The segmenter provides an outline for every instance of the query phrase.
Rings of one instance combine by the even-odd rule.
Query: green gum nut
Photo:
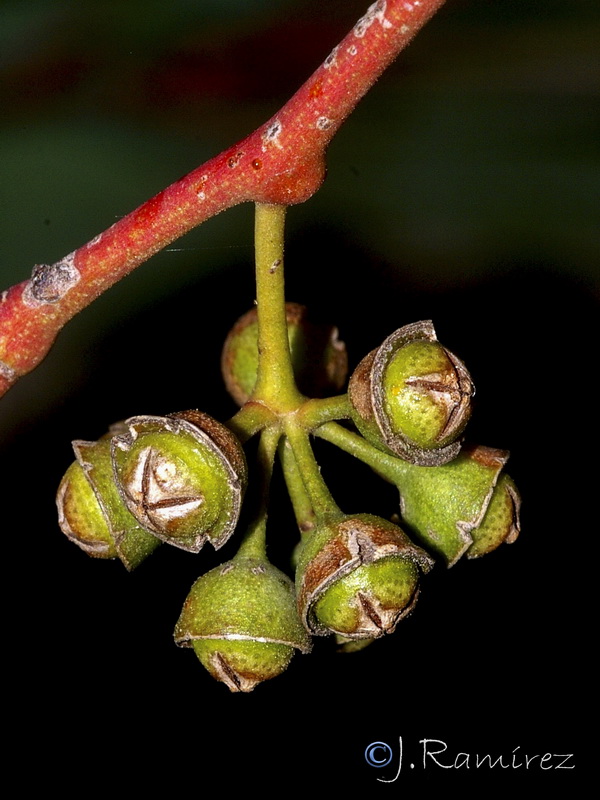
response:
[[[192,647],[201,662],[214,678],[225,683],[232,692],[250,692],[259,683],[277,676],[286,669],[296,649],[306,654],[311,648],[311,640],[300,621],[296,608],[294,585],[290,579],[264,559],[238,556],[232,560],[208,572],[196,581],[187,598],[175,630],[175,641],[181,647]]]
[[[125,506],[114,482],[110,451],[111,447],[110,438],[105,438],[97,442],[75,441],[72,444],[76,459],[67,471],[60,484],[56,499],[60,528],[68,538],[93,557],[110,559],[119,558],[128,570],[132,570],[160,544],[159,540],[141,527]]]
[[[244,453],[240,443],[228,429],[208,415],[198,411],[187,411],[165,417],[139,416],[126,420],[127,432],[113,438],[111,446],[115,481],[125,504],[141,526],[165,542],[191,552],[198,552],[207,540],[217,549],[228,540],[236,526],[247,481],[247,471]]]
[[[300,553],[296,576],[299,613],[308,631],[317,635],[337,634],[346,645],[349,640],[371,640],[393,632],[398,622],[413,610],[418,596],[420,574],[428,572],[433,564],[432,559],[422,550],[414,545],[400,528],[379,517],[365,514],[344,517],[318,527],[309,535]]]
[[[296,380],[301,392],[308,396],[319,397],[340,391],[345,382],[347,374],[347,356],[345,344],[339,340],[337,328],[327,325],[317,324],[308,319],[307,307],[294,303],[286,303],[286,316],[291,357]],[[239,319],[229,333],[224,344],[221,360],[222,373],[228,392],[241,407],[251,397],[256,382],[258,369],[258,322],[256,309],[252,309]]]
[[[460,450],[460,437],[470,417],[472,396],[474,389],[470,376],[462,361],[440,344],[430,321],[421,321],[400,328],[361,361],[350,380],[348,393],[353,421],[364,437],[377,447],[415,464],[430,466],[446,463],[456,457]]]
[[[480,446],[465,448],[453,462],[434,468],[405,464],[402,477],[397,481],[402,518],[424,545],[443,558],[450,567],[464,555],[468,558],[478,557],[492,551],[504,542],[513,543],[520,533],[520,496],[512,480],[502,470],[509,456],[506,451]]]

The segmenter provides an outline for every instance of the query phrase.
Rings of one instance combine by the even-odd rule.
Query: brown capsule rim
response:
[[[372,368],[377,350],[372,350],[361,360],[350,377],[348,388],[348,395],[351,405],[358,415],[365,423],[369,423],[373,418],[373,408],[371,394]]]
[[[426,552],[412,543],[401,528],[371,515],[359,517],[348,517],[336,523],[337,533],[328,540],[320,551],[307,565],[302,575],[298,595],[298,608],[303,623],[308,631],[314,635],[328,635],[336,632],[320,624],[314,613],[314,606],[323,593],[336,581],[352,572],[357,567],[370,564],[387,557],[403,556],[411,559],[425,574],[433,567],[434,561]],[[400,612],[398,620],[410,613],[417,599],[416,592],[407,607]],[[350,638],[367,638],[364,634],[343,634]]]
[[[522,499],[517,487],[512,483],[507,487],[507,491],[512,501],[514,514],[513,515],[513,521],[510,529],[504,540],[504,543],[511,544],[515,542],[519,536],[521,531],[521,527],[520,514]]]

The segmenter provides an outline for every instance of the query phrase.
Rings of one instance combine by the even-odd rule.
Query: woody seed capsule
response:
[[[443,464],[455,458],[460,450],[459,438],[469,419],[474,388],[468,372],[462,361],[438,342],[431,321],[422,321],[405,326],[388,337],[380,347],[366,356],[351,376],[348,394],[352,409],[352,418],[361,432],[371,443],[412,463],[427,466]]]
[[[334,633],[349,639],[373,639],[393,631],[399,621],[411,612],[417,600],[420,574],[430,571],[433,561],[424,551],[413,545],[402,530],[384,519],[369,514],[360,514],[341,518],[320,526],[308,535],[299,555],[296,577],[299,611],[304,624],[311,633],[319,635]]]
[[[208,415],[198,411],[188,411],[166,417],[140,416],[127,420],[128,433],[113,438],[112,453],[115,480],[125,503],[140,525],[164,541],[191,552],[198,552],[207,540],[217,549],[224,544],[233,532],[239,516],[247,475],[245,456],[240,443],[228,429]]]
[[[310,638],[301,623],[296,608],[294,586],[288,577],[263,558],[238,556],[200,577],[190,591],[175,630],[175,640],[178,645],[193,648],[200,661],[216,680],[224,682],[232,692],[250,692],[260,682],[277,676],[286,669],[296,649],[305,653],[311,650]]]
[[[513,481],[502,471],[509,455],[507,451],[481,446],[464,448],[453,462],[434,468],[406,464],[396,483],[400,492],[400,507],[403,520],[421,541],[436,554],[442,556],[450,567],[464,555],[468,558],[478,557],[492,551],[504,542],[513,543],[520,533],[520,496]]]
[[[126,568],[131,570],[144,560],[160,543],[158,539],[143,529],[125,506],[114,483],[110,452],[110,439],[106,438],[96,442],[76,441],[72,443],[76,458],[61,481],[56,498],[60,527],[67,537],[91,556],[105,559],[119,558]]]

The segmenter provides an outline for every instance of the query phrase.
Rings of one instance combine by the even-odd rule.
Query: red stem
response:
[[[168,187],[92,240],[55,264],[35,266],[30,280],[22,282],[2,294],[0,302],[0,397],[22,375],[32,370],[42,360],[65,323],[131,270],[192,228],[225,209],[244,201],[290,205],[305,201],[321,186],[325,170],[324,151],[343,121],[374,82],[445,0],[380,0],[372,6],[322,64],[276,115],[246,138]]]

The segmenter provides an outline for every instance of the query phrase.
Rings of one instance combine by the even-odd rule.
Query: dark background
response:
[[[18,704],[7,718],[16,752],[42,766],[31,779],[66,788],[81,767],[94,782],[113,782],[119,764],[132,788],[168,777],[176,788],[206,791],[208,778],[241,790],[249,781],[271,793],[289,783],[340,792],[352,786],[390,792],[460,785],[465,795],[496,785],[572,788],[594,761],[583,752],[579,717],[591,694],[590,544],[599,527],[584,479],[593,477],[585,460],[595,433],[597,346],[591,347],[598,310],[598,5],[591,2],[482,2],[454,0],[435,17],[361,104],[330,147],[328,180],[313,200],[289,212],[286,262],[289,297],[338,325],[354,365],[396,327],[420,319],[434,319],[440,340],[467,362],[478,390],[471,438],[512,452],[509,468],[523,494],[522,538],[483,559],[436,570],[425,580],[417,610],[392,636],[355,655],[341,656],[323,639],[310,657],[296,656],[286,674],[246,695],[232,695],[209,677],[190,652],[175,649],[171,632],[189,588],[198,575],[233,555],[236,543],[195,557],[164,546],[131,575],[117,563],[91,560],[60,534],[53,494],[72,457],[70,440],[98,438],[110,422],[133,415],[198,407],[224,420],[234,412],[218,374],[221,343],[231,323],[253,303],[252,209],[245,205],[209,221],[128,277],[70,323],[44,364],[3,398],[0,418],[5,556],[5,663],[12,671],[6,694]],[[254,129],[275,112],[363,13],[367,3],[347,0],[120,2],[5,2],[1,3],[0,274],[5,287],[27,278],[34,263],[51,263],[90,239],[160,189]],[[325,476],[344,511],[393,514],[398,495],[325,445],[318,450]],[[418,741],[427,737],[447,743],[446,765],[460,753],[573,753],[575,770],[464,769],[421,768]],[[279,484],[269,534],[271,558],[284,570],[296,533]],[[388,786],[376,781],[395,772],[367,767],[363,751],[374,740],[396,747],[403,736],[406,767],[397,782]]]

